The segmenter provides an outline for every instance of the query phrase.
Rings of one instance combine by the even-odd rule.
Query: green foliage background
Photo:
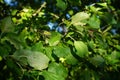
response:
[[[115,0],[101,0],[98,2],[94,0],[46,0],[43,2],[39,1],[39,3],[35,3],[34,0],[24,1],[18,0],[19,3],[17,7],[11,7],[2,0],[0,0],[0,29],[0,80],[119,80],[120,78],[119,74],[120,68],[120,10],[119,1]],[[65,31],[61,33],[55,30],[50,30],[47,24],[49,22],[53,23],[57,22],[59,27],[65,25]],[[67,14],[71,15],[69,19],[64,16]],[[112,32],[114,30],[117,32]]]

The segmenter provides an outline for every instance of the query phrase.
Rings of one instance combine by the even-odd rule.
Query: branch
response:
[[[44,2],[41,6],[33,15],[34,16],[36,16],[42,9],[43,8],[46,6],[46,2]]]

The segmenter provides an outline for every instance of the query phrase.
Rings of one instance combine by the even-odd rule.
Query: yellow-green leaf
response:
[[[76,54],[80,57],[84,57],[88,55],[88,48],[86,44],[84,42],[80,41],[75,41],[74,44],[76,50]]]
[[[72,24],[75,26],[79,25],[82,26],[86,24],[84,21],[85,20],[87,20],[90,16],[91,15],[85,12],[80,12],[78,13],[73,16],[72,17],[71,25]]]

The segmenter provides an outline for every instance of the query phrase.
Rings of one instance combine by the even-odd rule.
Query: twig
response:
[[[106,28],[103,32],[103,34],[110,30],[112,27],[110,26]]]
[[[36,16],[42,9],[42,8],[46,6],[46,2],[44,2],[41,6],[33,15],[34,16]]]
[[[55,18],[59,19],[59,16],[53,13],[51,13],[49,14],[55,17]]]

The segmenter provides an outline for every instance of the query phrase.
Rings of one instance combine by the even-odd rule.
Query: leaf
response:
[[[103,8],[98,8],[100,7],[96,8],[95,6],[90,6],[91,13],[92,12],[97,13],[98,12]]]
[[[91,16],[88,22],[89,28],[95,29],[99,29],[100,27],[100,20],[99,19],[96,15],[92,15],[94,16]]]
[[[49,40],[48,41],[48,42],[50,46],[54,46],[58,44],[59,43],[61,38],[61,34],[57,32],[53,32]]]
[[[108,8],[107,3],[96,3],[99,5],[103,7]]]
[[[58,57],[64,57],[70,54],[70,50],[69,47],[61,46],[55,46],[54,50],[54,54]]]
[[[61,64],[59,63],[60,64],[53,62],[49,65],[48,70],[48,71],[53,73],[54,74],[58,75],[64,78],[64,80],[67,76],[68,72],[66,68]]]
[[[67,64],[75,65],[79,62],[78,61],[71,53],[65,57],[65,60]]]
[[[34,51],[38,51],[43,52],[44,47],[43,46],[42,42],[40,41],[38,42],[30,48],[32,49],[30,50]]]
[[[51,47],[45,47],[45,52],[47,56],[51,61],[55,61],[54,57],[52,56],[53,52],[53,47],[49,46]]]
[[[9,42],[13,45],[15,45],[13,46],[17,49],[22,49],[23,47],[27,47],[27,46],[26,42],[24,38],[26,36],[21,35],[23,36],[19,35],[18,35],[14,33],[8,33],[10,34],[6,34],[8,35],[3,39],[6,40]],[[22,33],[22,32],[21,31],[21,33]]]
[[[6,40],[12,44],[12,46],[13,44],[16,49],[20,49],[23,48],[23,44],[22,40],[20,40],[16,34],[9,34],[8,36],[3,39]]]
[[[11,17],[10,16],[5,18],[1,21],[1,23],[0,27],[2,32],[4,33],[5,32],[13,32],[15,28],[14,27]]]
[[[17,50],[13,55],[13,57],[17,60],[22,62],[23,63],[27,63],[32,67],[38,70],[40,70],[44,69],[48,67],[49,59],[46,55],[40,52],[28,50],[21,49],[23,50]],[[26,60],[26,61],[25,62],[25,60]]]
[[[90,59],[90,62],[97,67],[99,66],[99,67],[103,66],[105,61],[104,58],[99,55],[98,55],[94,56],[94,57]]]
[[[95,45],[94,41],[92,40],[87,42],[89,43],[88,44],[90,48],[94,50],[96,46]]]
[[[0,55],[0,61],[4,60],[3,59]]]
[[[14,75],[16,75],[17,78],[15,79],[18,79],[18,77],[22,76],[23,72],[22,74],[22,69],[18,66],[14,60],[10,58],[7,58],[6,61],[6,66],[5,64],[6,68],[3,68],[6,70],[7,67],[7,70],[8,68],[10,72]],[[8,73],[9,73],[9,72],[8,71]]]
[[[109,13],[105,12],[107,13],[103,13],[105,14],[101,16],[101,19],[108,24],[117,24],[117,21],[115,19],[113,14]]]
[[[64,11],[67,7],[67,5],[64,1],[60,0],[57,0],[57,2],[56,6],[62,10]]]
[[[53,62],[49,65],[48,70],[49,71],[43,71],[42,74],[44,76],[45,80],[65,80],[68,74],[68,72],[65,67],[61,64],[59,63],[60,64]]]
[[[83,26],[87,24],[83,21],[86,20],[90,17],[90,14],[84,12],[80,12],[78,13],[73,16],[72,17],[71,25],[72,24],[75,26],[79,26],[77,25]]]
[[[44,76],[45,80],[66,80],[64,78],[58,75],[51,72],[45,71],[43,71],[42,74]]]
[[[114,65],[119,62],[120,54],[120,52],[116,51],[114,51],[110,54],[106,55],[106,57],[108,64]]]
[[[77,52],[75,53],[80,57],[84,57],[88,55],[88,48],[86,44],[81,41],[75,41],[74,44],[75,48]]]
[[[0,56],[4,58],[8,56],[11,50],[11,46],[7,44],[3,44],[5,45],[0,45]]]

